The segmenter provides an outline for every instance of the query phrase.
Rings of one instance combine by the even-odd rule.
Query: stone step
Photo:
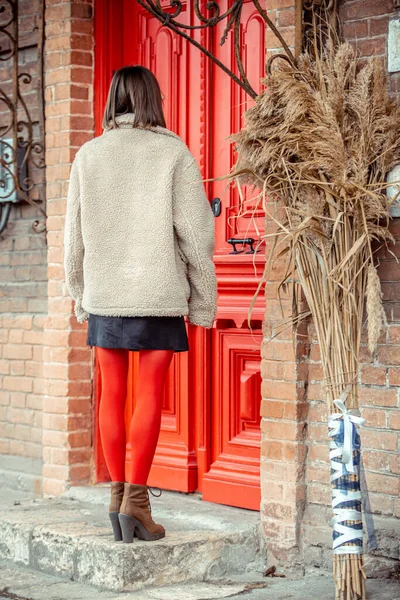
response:
[[[167,535],[164,539],[150,543],[137,540],[132,544],[117,543],[113,540],[107,514],[109,495],[108,485],[94,488],[72,488],[64,497],[3,503],[0,512],[0,557],[44,572],[115,591],[132,591],[151,586],[160,586],[183,582],[213,581],[234,573],[238,577],[261,580],[266,561],[260,534],[259,513],[203,502],[198,495],[188,495],[164,491],[161,498],[152,498],[153,517],[165,526]]]
[[[334,588],[332,576],[328,576],[318,573],[296,580],[280,578],[266,578],[263,583],[253,583],[211,582],[183,583],[125,593],[99,590],[98,588],[51,575],[0,559],[0,597],[16,600],[84,600],[218,600],[222,599],[241,600],[334,600]],[[367,580],[367,599],[372,600],[398,600],[400,596],[400,581],[380,579]]]

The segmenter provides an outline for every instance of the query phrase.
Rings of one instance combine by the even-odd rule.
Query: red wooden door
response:
[[[220,197],[222,206],[221,214],[216,219],[216,246],[215,261],[219,285],[219,304],[217,317],[213,330],[207,330],[187,323],[190,349],[188,353],[177,353],[170,368],[164,396],[162,428],[149,484],[182,491],[202,491],[204,499],[254,509],[259,509],[260,421],[261,380],[259,372],[261,336],[261,326],[265,309],[262,292],[253,308],[251,332],[247,325],[247,312],[265,263],[263,245],[255,255],[247,253],[233,254],[228,238],[253,237],[257,242],[264,231],[262,210],[255,210],[251,190],[246,190],[246,210],[239,210],[239,194],[227,181],[206,182],[208,198]],[[235,159],[228,136],[241,128],[243,110],[248,106],[249,98],[228,76],[177,34],[164,27],[133,0],[119,0],[113,4],[113,20],[108,20],[106,0],[96,0],[96,105],[99,124],[112,70],[124,64],[143,64],[152,70],[159,80],[165,99],[164,107],[168,126],[184,139],[196,157],[205,180],[228,174]],[[241,34],[246,69],[253,87],[258,90],[264,71],[264,26],[250,0],[244,6]],[[195,30],[192,35],[233,69],[234,51],[230,35],[224,46],[219,46],[224,24],[217,31]],[[127,424],[134,409],[134,386],[138,353],[132,353],[131,384],[127,407]],[[178,19],[189,24],[198,23],[190,0]],[[101,478],[101,455],[98,451],[98,474]],[[127,448],[127,463],[132,450]],[[227,0],[220,3],[222,11]],[[116,3],[120,12],[114,10]]]

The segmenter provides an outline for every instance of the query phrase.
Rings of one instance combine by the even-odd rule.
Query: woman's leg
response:
[[[138,378],[136,392],[136,404],[130,427],[130,437],[132,458],[129,482],[133,484],[146,485],[155,452],[160,430],[163,393],[166,375],[174,354],[174,350],[140,350]]]
[[[100,363],[102,387],[99,414],[99,425],[102,445],[106,463],[112,482],[125,482],[125,452],[126,448],[125,417],[125,404],[127,393],[127,381],[129,362],[129,349],[113,349],[97,347],[97,355]]]

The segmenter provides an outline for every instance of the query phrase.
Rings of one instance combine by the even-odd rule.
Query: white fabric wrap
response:
[[[333,439],[330,443],[330,464],[332,472],[331,482],[350,473],[358,475],[357,466],[353,464],[353,428],[364,425],[365,419],[360,416],[358,411],[347,410],[345,403],[349,391],[348,387],[337,400],[333,402],[340,412],[331,414],[328,418],[329,436],[334,437],[339,433],[342,420],[344,432],[343,446],[338,446]],[[349,554],[362,552],[359,546],[342,546],[348,542],[354,542],[362,538],[362,530],[356,530],[341,523],[345,521],[355,521],[363,519],[361,512],[351,509],[335,508],[345,501],[361,501],[361,492],[349,490],[345,492],[339,489],[332,489],[332,504],[334,516],[332,520],[332,525],[335,531],[339,534],[333,542],[333,554]],[[340,457],[342,461],[333,460]]]

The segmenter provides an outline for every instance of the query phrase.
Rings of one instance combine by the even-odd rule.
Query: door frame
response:
[[[167,444],[158,449],[149,480],[151,486],[155,476],[160,487],[186,492],[198,491],[202,493],[204,475],[210,471],[212,459],[212,426],[212,349],[215,342],[215,328],[230,326],[232,322],[239,328],[243,327],[245,317],[242,310],[238,313],[235,303],[227,302],[235,284],[235,275],[231,270],[232,256],[216,256],[216,266],[221,294],[225,300],[219,307],[214,327],[210,330],[188,324],[190,344],[190,350],[184,392],[189,395],[187,402],[189,408],[183,416],[183,434],[188,443],[186,448],[177,446],[169,449]],[[112,9],[108,0],[95,0],[95,66],[94,91],[95,135],[102,134],[102,117],[113,70],[119,68],[124,62],[124,36],[127,32],[126,11],[134,10],[134,0],[122,0],[114,4]],[[95,357],[95,376],[94,457],[97,483],[109,480],[101,445],[98,422],[98,415],[101,381],[97,359]],[[258,283],[250,255],[242,255],[239,260],[241,273],[245,274],[246,281],[242,286],[249,305]],[[252,312],[252,325],[261,330],[265,309],[264,304],[258,300]],[[208,170],[209,164],[205,157],[207,150],[207,143],[203,142],[201,149],[200,168],[204,171]],[[202,68],[212,68],[212,63],[202,54]],[[265,254],[258,256],[259,268],[263,268],[265,261]],[[208,195],[211,191],[211,184],[206,184]],[[202,39],[210,32],[202,30]],[[205,136],[212,135],[206,129]],[[205,177],[209,177],[209,173],[203,172]],[[213,81],[210,76],[206,81]],[[133,26],[133,37],[136,32]]]

